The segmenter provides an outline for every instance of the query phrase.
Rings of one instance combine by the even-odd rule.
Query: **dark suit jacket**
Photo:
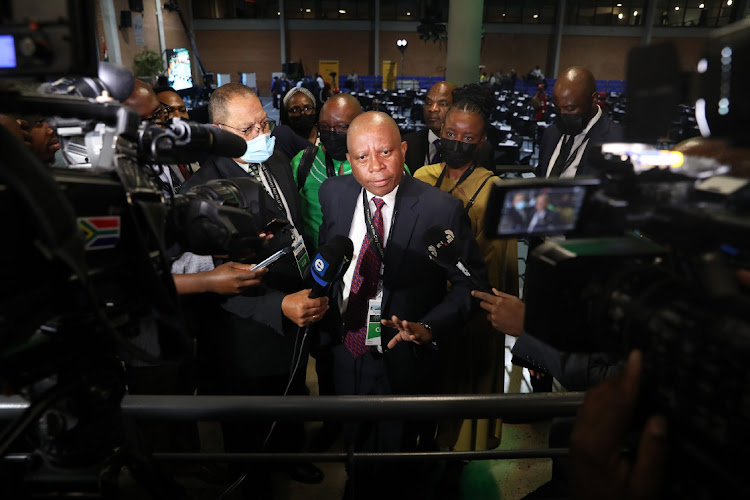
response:
[[[456,267],[446,271],[429,259],[423,239],[426,229],[438,224],[454,231],[461,255],[470,268],[486,279],[486,270],[467,217],[460,201],[427,184],[404,174],[397,195],[393,228],[386,247],[382,317],[389,318],[393,315],[411,321],[422,321],[430,326],[439,349],[447,349],[456,341],[475,304],[470,294],[472,284]],[[419,346],[409,342],[401,342],[391,351],[385,347],[396,331],[384,327],[381,338],[391,389],[397,394],[410,394],[431,392],[440,381],[435,371],[438,365],[434,345]],[[361,202],[361,187],[352,174],[328,179],[322,185],[319,194],[323,215],[323,222],[320,229],[320,245],[336,235],[349,236],[355,205]],[[342,288],[342,281],[334,285],[332,306],[336,307]],[[446,289],[447,279],[454,285],[449,293]]]
[[[288,372],[293,349],[296,326],[282,315],[281,302],[286,295],[305,288],[297,272],[297,279],[289,279],[289,273],[283,274],[281,270],[296,266],[290,255],[272,266],[260,286],[250,288],[242,294],[218,298],[220,311],[215,314],[206,314],[206,323],[210,323],[209,347],[215,351],[217,369],[224,372],[224,377],[229,379],[233,377],[274,375]],[[295,227],[301,227],[301,203],[287,158],[283,154],[275,153],[265,164],[276,180],[289,207]],[[232,158],[211,156],[202,164],[200,169],[183,185],[183,190],[216,179],[228,179],[249,176]],[[286,213],[278,208],[275,216],[286,218]],[[268,202],[268,206],[278,207],[275,202]]]
[[[405,162],[412,174],[419,168],[425,165],[425,158],[429,149],[428,139],[429,129],[425,129],[407,134],[402,139],[407,142],[407,151],[405,157]],[[493,172],[495,171],[494,156],[494,149],[488,140],[477,150],[475,161],[477,166],[483,167]]]
[[[598,169],[593,165],[590,154],[595,143],[620,142],[624,141],[624,132],[622,127],[618,124],[611,121],[607,114],[603,111],[600,118],[590,131],[589,136],[589,140],[576,172],[576,176],[592,175],[597,176],[599,175]],[[562,134],[556,126],[552,125],[545,130],[540,143],[539,162],[535,172],[537,176],[544,178],[548,169],[549,163],[552,155]]]

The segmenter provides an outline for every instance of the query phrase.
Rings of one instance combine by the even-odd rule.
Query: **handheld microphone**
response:
[[[440,266],[446,269],[458,268],[471,282],[474,287],[479,290],[484,292],[491,293],[491,287],[487,281],[476,273],[470,267],[462,258],[459,251],[460,245],[460,241],[456,243],[456,237],[453,231],[440,225],[435,225],[426,230],[423,237],[423,242],[431,259]]]
[[[353,243],[347,236],[337,235],[328,242],[320,247],[311,265],[311,271],[314,282],[309,298],[316,298],[327,296],[331,286],[334,282],[342,277],[348,268],[353,256]]]

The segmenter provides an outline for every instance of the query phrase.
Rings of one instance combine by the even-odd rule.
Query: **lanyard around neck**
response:
[[[385,262],[385,249],[377,233],[372,215],[370,211],[369,204],[365,190],[363,189],[362,194],[363,206],[366,225],[368,235],[378,254],[382,262]],[[388,242],[392,234],[392,231],[396,216],[396,211],[394,207],[388,234]]]
[[[461,184],[473,173],[475,169],[475,165],[473,163],[461,176],[454,186],[447,192],[450,194]],[[441,173],[436,182],[435,187],[439,189],[444,179],[446,170],[448,169],[448,166],[446,165],[441,172]]]

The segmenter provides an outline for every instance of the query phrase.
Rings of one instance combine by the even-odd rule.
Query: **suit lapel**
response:
[[[404,260],[405,251],[409,247],[415,226],[419,217],[418,203],[419,203],[418,195],[414,188],[414,182],[422,182],[414,180],[411,176],[404,175],[397,194],[392,233],[389,237],[386,255],[384,274],[384,282],[383,311],[389,304],[391,287],[387,284],[391,276],[395,276],[400,272],[400,267]]]

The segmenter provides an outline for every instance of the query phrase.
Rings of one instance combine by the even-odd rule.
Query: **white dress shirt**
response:
[[[586,136],[590,130],[596,123],[602,115],[602,109],[597,104],[597,112],[582,132],[575,136],[571,151],[575,156],[568,168],[563,171],[559,177],[563,178],[575,176],[579,165],[589,140]],[[546,174],[546,177],[549,177],[551,171],[556,162],[558,156],[562,145],[569,136],[563,134],[560,138],[556,147],[549,161]]]
[[[354,251],[351,262],[343,278],[344,287],[342,293],[340,305],[340,310],[342,314],[346,311],[353,277],[360,251],[367,232],[367,227],[362,200],[361,190],[356,202],[349,234],[349,237],[353,243]],[[385,201],[382,210],[384,235],[382,244],[385,251],[389,237],[392,224],[398,186],[392,191],[381,198]],[[376,196],[368,191],[365,191],[368,200],[371,213],[374,217],[376,207],[372,200]],[[377,289],[381,289],[380,282]],[[381,278],[382,276],[382,266],[381,268]]]
[[[430,165],[434,156],[437,152],[437,148],[434,143],[439,137],[430,129],[428,132],[428,147],[427,154],[425,160],[424,165]]]

